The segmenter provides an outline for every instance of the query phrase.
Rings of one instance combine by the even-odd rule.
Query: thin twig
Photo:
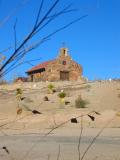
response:
[[[45,42],[49,38],[55,34],[66,28],[82,19],[86,17],[88,15],[85,15],[77,19],[62,27],[49,34],[43,38],[42,38],[41,42],[26,51],[27,50],[23,50],[22,49],[26,43],[37,34],[38,31],[41,31],[42,27],[43,28],[50,22],[60,15],[68,12],[75,11],[73,10],[66,10],[69,6],[69,5],[61,11],[53,15],[54,16],[49,19],[51,20],[48,20],[44,25],[44,23],[49,16],[50,14],[59,2],[61,0],[56,0],[53,4],[45,14],[45,17],[44,15],[40,21],[39,22],[39,18],[43,3],[43,0],[41,3],[37,17],[36,22],[32,30],[28,35],[16,49],[15,51],[2,66],[0,69],[1,75],[0,73],[0,77],[4,76],[6,74],[11,71],[10,68],[9,68],[6,70],[3,68],[6,68],[7,65],[16,59],[17,59],[15,63],[12,64],[12,66],[16,65],[14,64],[16,63],[20,60],[24,53],[25,56],[26,53],[31,51],[32,50],[37,48],[40,44]],[[12,69],[13,70],[15,68],[12,68]],[[10,70],[8,71],[7,71],[8,69]],[[3,69],[4,71],[4,72],[3,74]],[[22,50],[22,53],[21,51]]]
[[[49,153],[47,159],[50,160],[51,155]]]
[[[14,25],[14,42],[15,52],[17,47],[16,44],[17,46],[17,41],[16,30],[17,18]]]
[[[61,123],[53,128],[48,132],[43,136],[46,136],[50,134],[55,130],[61,127],[71,121],[71,119],[69,119]],[[76,119],[87,116],[89,114],[93,113],[95,111],[92,111],[87,114],[81,115],[80,115],[74,118],[76,118]]]
[[[81,160],[83,160],[85,156],[91,147],[95,142],[97,139],[108,125],[112,122],[110,121],[113,121],[115,117],[113,118],[105,124],[105,125],[97,134],[93,139],[86,149],[85,150],[81,158]]]
[[[59,160],[60,156],[61,148],[59,143],[58,153],[57,156],[57,160]]]
[[[18,4],[13,10],[12,8],[12,12],[8,15],[1,21],[0,22],[0,27],[1,27],[6,23],[12,18],[12,16],[16,14],[16,11],[17,13],[19,9],[20,11],[21,7],[23,7],[27,2],[28,4],[29,0],[23,0],[22,3]]]
[[[16,55],[20,50],[33,36],[36,31],[45,20],[47,16],[51,13],[56,6],[58,4],[59,0],[56,0],[54,3],[49,9],[45,15],[45,17],[44,15],[40,22],[35,26],[37,27],[33,27],[32,31],[31,31],[25,39],[19,46],[16,50],[10,57],[9,59],[8,57],[8,59],[3,65],[0,69],[0,72],[4,71],[3,70],[11,61]]]
[[[0,129],[0,131],[4,136],[8,136],[7,135],[3,130],[4,129]]]
[[[57,13],[53,15],[46,18],[47,19],[49,20],[44,24],[42,25],[44,26],[42,26],[37,30],[36,31],[34,34],[38,33],[40,31],[47,25],[54,20],[56,19],[54,18],[59,18],[57,17],[70,12],[77,11],[75,9],[69,10],[66,9],[70,8],[71,5],[69,5],[64,8],[64,9]]]
[[[40,16],[41,12],[44,2],[44,0],[41,0],[40,6],[39,9],[36,20],[34,27],[36,27],[38,23]]]
[[[4,127],[5,126],[16,122],[25,118],[32,115],[30,114],[32,113],[28,114],[24,116],[17,119],[17,115],[13,121],[5,123],[1,125],[0,124],[0,128]]]
[[[60,124],[53,128],[42,137],[44,138],[50,134],[55,130],[61,127],[71,121],[71,119],[69,119],[64,122]],[[26,158],[27,156],[28,158],[28,156],[33,149],[35,147],[37,147],[35,146],[39,143],[34,143],[31,147],[26,153],[22,159],[23,160],[27,159]],[[76,119],[81,117],[82,116],[83,117],[88,115],[86,114],[82,115],[81,115],[74,118],[76,118]],[[89,114],[92,113],[94,112],[89,112]]]
[[[80,132],[78,146],[78,160],[82,159],[81,158],[81,142],[83,129],[83,117],[81,115],[81,123]]]

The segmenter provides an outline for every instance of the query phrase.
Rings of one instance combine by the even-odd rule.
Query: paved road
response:
[[[79,137],[77,135],[73,136],[72,137],[69,133],[69,136],[65,135],[65,136],[56,135],[52,135],[43,138],[43,136],[37,135],[18,135],[4,136],[0,136],[0,149],[1,147],[0,154],[0,160],[7,160],[5,159],[12,160],[40,160],[49,160],[47,159],[53,160],[57,160],[58,153],[59,155],[59,160],[78,160],[78,149],[77,151]],[[116,135],[111,135],[103,136],[105,135],[100,136],[92,147],[89,151],[85,157],[86,160],[90,159],[107,160],[116,160],[120,159],[120,135],[118,134]],[[82,139],[81,146],[81,152],[83,153],[85,149],[88,145],[92,139],[92,136],[85,135]],[[10,153],[11,154],[8,154],[2,149],[3,145],[7,147]]]

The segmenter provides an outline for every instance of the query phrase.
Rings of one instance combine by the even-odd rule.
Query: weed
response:
[[[79,95],[77,99],[75,101],[75,107],[78,108],[86,108],[86,106],[88,103],[88,101],[82,99],[80,95]]]
[[[61,92],[58,94],[59,98],[65,98],[66,97],[66,93],[65,92]]]
[[[49,84],[48,87],[49,93],[53,93],[54,85],[53,84]]]
[[[16,99],[19,100],[21,99],[22,95],[22,90],[19,88],[17,88],[16,91]]]
[[[54,87],[54,85],[53,84],[49,84],[48,86],[49,87],[47,88],[52,90]]]

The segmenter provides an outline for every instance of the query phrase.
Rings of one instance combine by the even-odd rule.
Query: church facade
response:
[[[44,62],[33,67],[25,73],[29,74],[28,75],[29,79],[29,81],[75,81],[79,79],[82,79],[82,74],[83,70],[81,65],[72,60],[71,56],[69,55],[68,50],[67,48],[61,48],[58,57],[55,59],[50,61]]]

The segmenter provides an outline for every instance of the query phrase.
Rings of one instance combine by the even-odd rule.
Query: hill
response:
[[[95,117],[95,121],[91,121],[90,116],[84,116],[83,121],[85,127],[93,127],[98,128],[102,126],[110,120],[113,119],[109,126],[110,127],[120,127],[120,82],[118,81],[97,81],[85,83],[78,82],[64,82],[52,82],[55,88],[55,92],[52,94],[48,93],[48,88],[49,82],[26,83],[22,83],[7,85],[0,85],[0,113],[1,125],[6,123],[7,125],[4,126],[4,128],[15,129],[26,130],[26,132],[29,130],[40,129],[44,129],[54,127],[72,118],[82,115],[86,114],[90,114],[91,116]],[[26,98],[25,105],[30,109],[26,109],[24,105],[22,107],[22,113],[19,115],[17,115],[18,106],[18,102],[15,95],[17,88],[21,88],[23,92],[22,96]],[[83,101],[88,102],[85,104],[85,108],[76,108],[75,103],[76,98],[80,95]],[[65,101],[68,102],[66,105],[61,104],[58,95],[62,89],[66,94]],[[30,110],[36,110],[43,114],[33,114]],[[65,124],[64,127],[74,127],[74,125],[69,123]],[[93,113],[89,112],[95,111],[101,114],[100,115]],[[47,96],[49,100],[45,102],[45,96]],[[79,123],[81,118],[78,118]],[[77,124],[76,127],[80,127]]]

